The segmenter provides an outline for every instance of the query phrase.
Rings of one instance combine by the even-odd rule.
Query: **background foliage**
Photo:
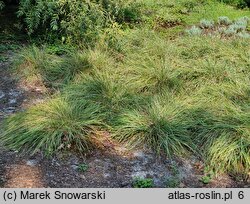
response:
[[[238,6],[239,7],[243,8],[247,6],[250,6],[250,0],[223,0],[221,1],[227,3]]]
[[[36,1],[30,0],[21,0],[18,12],[18,16],[23,18],[25,25],[29,34],[37,33],[58,36],[62,37],[62,41],[73,42],[83,42],[88,43],[95,42],[98,38],[103,29],[114,22],[124,23],[125,22],[133,22],[138,20],[138,8],[134,1],[96,0],[40,0]]]

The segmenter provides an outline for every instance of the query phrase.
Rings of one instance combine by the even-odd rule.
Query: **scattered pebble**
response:
[[[144,158],[145,157],[145,153],[144,155],[143,151],[137,151],[133,153],[133,156],[139,158]]]
[[[9,99],[9,104],[15,104],[17,101],[15,98],[13,99]]]
[[[77,170],[78,168],[78,166],[76,165],[71,165],[71,167],[73,170]]]
[[[6,108],[5,108],[3,112],[5,112],[7,114],[11,114],[15,112],[16,108],[14,107],[8,107]]]
[[[28,160],[26,163],[26,165],[33,167],[37,165],[39,162],[36,160]]]
[[[79,177],[82,179],[86,179],[86,177],[82,174],[81,173]]]
[[[4,92],[0,90],[0,99],[1,99],[5,97],[5,93]]]

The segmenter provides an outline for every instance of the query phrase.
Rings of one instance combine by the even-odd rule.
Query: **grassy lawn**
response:
[[[3,126],[4,130],[0,138],[6,146],[12,149],[24,150],[33,153],[42,150],[50,155],[69,146],[81,152],[92,150],[91,136],[98,130],[104,130],[110,132],[114,139],[131,148],[140,147],[150,148],[158,154],[165,154],[169,157],[175,157],[195,155],[202,158],[208,169],[218,173],[233,173],[247,175],[250,170],[250,38],[249,30],[250,22],[250,9],[239,9],[216,1],[186,0],[144,0],[139,3],[141,11],[140,21],[136,23],[113,24],[112,29],[107,29],[95,45],[88,48],[82,48],[61,44],[30,45],[25,47],[17,54],[13,63],[13,71],[20,80],[31,86],[42,85],[47,93],[51,94],[50,99],[41,104],[31,107],[24,112],[13,115],[6,120]],[[228,22],[223,22],[226,16]]]

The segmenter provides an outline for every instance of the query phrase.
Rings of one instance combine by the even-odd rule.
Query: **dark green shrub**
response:
[[[104,13],[100,5],[91,2],[75,0],[71,1],[67,0],[63,1],[49,0],[40,0],[36,1],[28,0],[21,0],[18,13],[18,16],[23,18],[24,22],[29,34],[31,34],[37,31],[41,33],[51,32],[55,34],[60,34],[63,41],[69,41],[67,42],[83,40],[86,41],[94,40],[97,38],[100,26],[104,25]]]
[[[248,6],[249,8],[250,4],[250,0],[219,0],[222,2],[237,6],[237,7],[242,8],[247,7]]]
[[[55,0],[40,0],[36,1],[30,0],[21,0],[18,13],[18,16],[22,18],[29,34],[39,33],[52,36],[52,38],[56,38],[60,37],[63,42],[82,42],[86,44],[91,44],[99,38],[101,32],[107,27],[110,22],[116,21],[120,23],[127,21],[137,21],[139,13],[135,4],[129,1],[99,0],[63,0],[59,1]]]
[[[95,2],[96,2],[102,6],[103,10],[107,12],[107,14],[109,14],[112,19],[119,23],[128,22],[135,22],[139,20],[140,18],[140,4],[135,1],[129,0],[95,0]]]

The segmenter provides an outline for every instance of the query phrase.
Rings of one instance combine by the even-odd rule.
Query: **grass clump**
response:
[[[132,67],[128,68],[134,70],[133,76],[133,80],[139,90],[144,92],[148,91],[153,92],[161,92],[164,90],[178,89],[180,85],[178,79],[178,74],[173,68],[171,64],[165,59],[155,59],[155,58],[151,56],[145,56],[143,62],[139,64],[133,62]]]
[[[102,125],[102,119],[99,106],[82,100],[81,103],[69,103],[67,99],[58,97],[36,106],[23,113],[18,114],[10,117],[6,120],[3,126],[4,132],[1,136],[1,141],[6,147],[27,153],[27,152],[33,154],[40,150],[44,151],[48,156],[61,149],[73,148],[81,152],[85,152],[89,150],[91,146],[89,137],[96,127]]]
[[[60,91],[59,97],[72,109],[72,116],[64,109],[64,105],[60,105],[56,112],[62,111],[64,116],[78,122],[69,123],[67,132],[63,127],[67,125],[56,126],[42,133],[41,122],[24,127],[23,122],[29,117],[32,122],[36,121],[34,117],[39,118],[44,114],[49,116],[50,120],[54,117],[46,113],[47,106],[37,106],[9,119],[9,124],[16,122],[14,126],[6,126],[4,140],[9,147],[20,149],[22,146],[33,149],[33,144],[41,145],[44,151],[57,151],[58,147],[62,137],[60,133],[64,132],[73,135],[71,142],[75,140],[80,143],[77,136],[82,135],[80,126],[85,130],[84,123],[88,120],[78,114],[89,115],[83,112],[84,108],[79,105],[86,102],[87,106],[93,107],[93,119],[105,123],[116,139],[130,147],[149,147],[159,154],[165,153],[169,157],[184,155],[188,152],[195,152],[202,156],[207,165],[216,172],[246,172],[249,168],[248,151],[248,116],[242,112],[248,113],[249,93],[248,65],[249,61],[247,40],[235,38],[230,39],[212,38],[205,36],[190,37],[185,35],[175,40],[167,40],[158,33],[144,29],[134,31],[123,36],[123,50],[120,54],[99,46],[84,52],[78,51],[76,55],[50,56],[45,49],[42,53],[43,58],[39,56],[41,51],[32,55],[32,60],[26,60],[28,66],[35,70],[46,70],[37,72],[44,78],[56,84],[58,79],[68,81]],[[52,147],[41,139],[42,137],[57,141],[57,145]],[[47,117],[44,127],[51,127]],[[232,149],[233,153],[228,153],[224,146]],[[79,129],[75,130],[74,124],[79,124]],[[122,55],[122,59],[116,59],[117,55]],[[34,139],[34,135],[39,135],[39,139]],[[35,59],[44,59],[35,63]],[[86,134],[92,134],[93,128]],[[53,60],[48,60],[47,56],[52,57]],[[100,126],[94,122],[93,127]],[[48,106],[53,107],[48,100]],[[39,108],[39,114],[35,113]],[[88,135],[85,141],[89,141]],[[14,134],[14,141],[11,139]],[[223,157],[224,152],[227,157]],[[221,165],[216,165],[219,161]],[[66,79],[70,76],[70,80]],[[94,110],[98,110],[96,114]],[[30,131],[29,127],[33,127]]]
[[[237,107],[233,101],[220,94],[216,96],[211,96],[210,94],[206,94],[203,102],[199,100],[202,104],[203,108],[197,112],[192,110],[191,113],[195,113],[194,120],[198,123],[193,126],[196,139],[195,143],[204,150],[200,153],[202,153],[209,168],[217,174],[220,173],[228,172],[247,175],[249,171],[249,154],[250,156],[249,147],[250,143],[249,138],[249,108],[246,101]],[[219,96],[222,98],[218,101],[218,96]],[[213,95],[216,92],[215,89]],[[205,111],[206,109],[211,111]]]
[[[83,72],[91,67],[88,61],[88,57],[87,53],[82,52],[70,53],[66,55],[60,56],[49,54],[50,50],[45,47],[41,49],[35,46],[31,46],[21,50],[14,62],[13,71],[20,77],[24,84],[33,87],[39,86],[43,86],[49,88],[57,88],[65,85],[72,81],[78,73]]]
[[[231,173],[247,175],[250,170],[250,162],[249,157],[250,141],[248,136],[244,135],[239,135],[236,133],[232,134],[234,135],[223,133],[225,134],[221,135],[218,139],[216,139],[208,151],[208,158],[209,164],[208,164],[211,169],[214,169],[216,173],[233,172]]]
[[[34,46],[30,46],[32,47],[25,48],[20,52],[19,53],[15,61],[14,62],[14,71],[24,82],[34,86],[38,84],[43,84],[44,79],[43,78],[43,74],[48,67],[52,67],[53,65],[49,55],[42,49],[40,49]]]
[[[119,141],[124,142],[131,147],[136,147],[146,145],[151,148],[155,151],[159,153],[163,151],[165,153],[170,157],[174,155],[180,155],[188,150],[192,149],[192,142],[189,136],[188,131],[188,125],[181,113],[182,107],[178,106],[172,101],[165,100],[161,98],[162,99],[157,99],[145,110],[137,110],[127,111],[120,116],[114,137],[118,139]]]
[[[47,82],[53,87],[63,86],[69,84],[69,82],[73,81],[77,74],[87,72],[92,66],[89,62],[87,53],[82,52],[78,52],[73,54],[71,53],[67,56],[61,58],[59,63],[55,63],[55,65],[47,68],[44,74],[44,77]]]
[[[119,107],[124,107],[128,106],[134,102],[133,93],[129,88],[128,84],[124,83],[118,79],[114,78],[110,73],[104,72],[97,72],[90,76],[83,76],[78,82],[71,85],[65,88],[64,92],[70,99],[75,100],[80,100],[84,99],[100,104],[104,109],[103,111],[107,110],[107,112],[119,109]]]

